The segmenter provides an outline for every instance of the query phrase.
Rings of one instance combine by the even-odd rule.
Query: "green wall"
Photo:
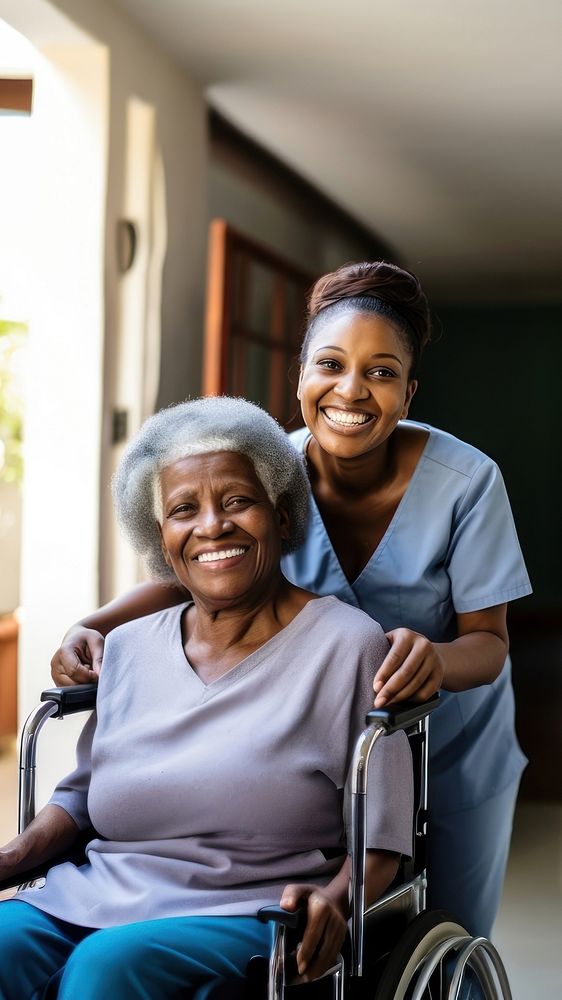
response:
[[[523,602],[527,608],[551,610],[562,605],[562,458],[562,304],[550,305],[485,305],[447,306],[435,309],[435,339],[428,349],[421,370],[420,385],[409,416],[434,424],[481,448],[499,463],[505,478],[535,594]]]

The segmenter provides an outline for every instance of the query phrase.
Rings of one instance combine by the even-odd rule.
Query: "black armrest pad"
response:
[[[439,695],[435,694],[432,698],[424,702],[403,701],[391,704],[382,709],[374,709],[369,712],[366,718],[367,726],[378,721],[384,723],[388,733],[401,729],[406,729],[420,721],[437,708],[440,702]]]
[[[301,906],[295,911],[288,911],[279,906],[273,905],[260,908],[257,913],[257,917],[260,922],[265,923],[272,921],[283,925],[289,928],[303,933],[306,926],[306,920],[307,914],[306,907]]]
[[[58,710],[54,718],[62,718],[67,715],[89,710],[95,708],[98,686],[97,684],[84,684],[68,687],[62,687],[47,689],[42,692],[40,700],[44,702],[49,700],[58,704]]]

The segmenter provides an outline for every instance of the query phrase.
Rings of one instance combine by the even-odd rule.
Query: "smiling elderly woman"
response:
[[[349,876],[341,793],[349,766],[351,749],[373,699],[372,680],[388,649],[382,630],[369,617],[329,596],[320,598],[289,583],[280,572],[280,556],[300,544],[307,515],[308,487],[303,461],[274,420],[251,403],[225,398],[192,401],[163,411],[147,421],[124,455],[113,486],[118,519],[155,577],[182,584],[192,600],[121,626],[107,640],[96,714],[87,722],[79,742],[77,769],[59,784],[50,801],[24,833],[0,852],[0,876],[6,877],[54,856],[91,823],[97,832],[80,867],[67,862],[51,868],[44,887],[21,892],[16,899],[0,904],[0,949],[12,958],[0,968],[0,995],[5,999],[44,996],[49,985],[58,984],[58,998],[202,996],[215,979],[240,979],[252,954],[267,953],[269,932],[254,916],[260,906],[281,901],[284,907],[307,906],[307,924],[298,960],[301,973],[313,977],[329,967],[345,935]],[[410,852],[412,796],[411,766],[406,738],[401,733],[380,742],[371,776],[379,805],[368,822],[368,897],[376,899],[393,879],[400,854]]]

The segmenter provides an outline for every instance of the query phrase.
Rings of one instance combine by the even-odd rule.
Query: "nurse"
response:
[[[311,293],[298,393],[306,426],[292,436],[307,464],[314,497],[304,544],[282,562],[288,580],[320,595],[333,594],[381,622],[392,647],[375,676],[375,705],[408,698],[424,699],[441,689],[443,702],[431,726],[429,906],[450,909],[472,934],[489,936],[500,901],[518,785],[525,760],[516,741],[506,618],[507,603],[531,592],[501,474],[493,461],[475,448],[442,431],[406,419],[417,386],[416,369],[430,332],[428,302],[415,276],[394,265],[382,262],[345,266],[319,280]],[[84,619],[71,629],[52,661],[53,677],[60,684],[92,680],[100,666],[104,635],[119,623],[183,600],[185,595],[148,584]]]

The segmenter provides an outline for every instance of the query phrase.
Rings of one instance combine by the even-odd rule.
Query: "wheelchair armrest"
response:
[[[98,684],[83,684],[69,687],[58,687],[44,690],[40,698],[41,702],[52,701],[58,705],[58,711],[51,717],[58,718],[95,708]]]
[[[388,734],[412,726],[427,716],[439,706],[440,701],[439,694],[435,694],[432,698],[424,702],[403,701],[391,704],[381,709],[373,709],[367,714],[366,721],[367,726],[377,721],[383,723]]]
[[[288,911],[277,905],[270,905],[260,908],[257,912],[257,918],[261,923],[274,922],[280,924],[290,929],[303,933],[306,926],[307,912],[306,907],[301,906],[295,911]]]

